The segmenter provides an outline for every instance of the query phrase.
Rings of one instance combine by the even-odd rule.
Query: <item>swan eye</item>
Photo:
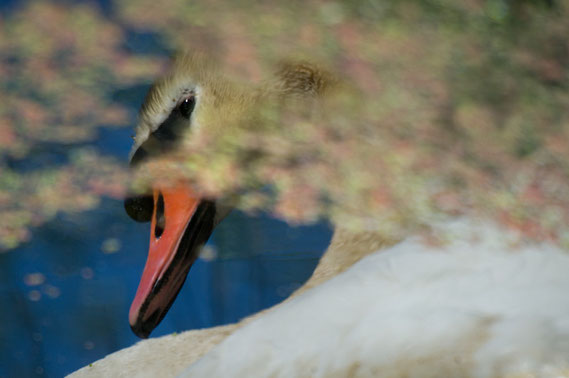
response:
[[[179,105],[178,110],[179,108],[180,113],[184,118],[189,119],[194,109],[195,105],[195,96],[193,95],[183,100],[183,102]]]

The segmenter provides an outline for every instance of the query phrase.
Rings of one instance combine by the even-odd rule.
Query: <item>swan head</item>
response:
[[[280,98],[307,94],[311,96],[324,87],[322,76],[317,75],[307,66],[285,67],[276,81],[266,83],[254,88],[236,84],[222,77],[215,66],[206,58],[198,55],[182,54],[175,58],[169,71],[151,87],[141,108],[130,160],[131,167],[139,167],[146,161],[184,149],[184,141],[195,137],[206,128],[209,136],[228,132],[238,124],[250,119],[249,115],[268,97]],[[231,211],[229,206],[220,204],[214,199],[202,198],[185,182],[168,182],[153,182],[149,191],[144,194],[136,194],[125,198],[125,209],[129,216],[138,222],[150,222],[150,242],[147,260],[139,286],[129,312],[129,323],[134,333],[145,339],[165,316],[182,286],[193,263],[215,227]]]

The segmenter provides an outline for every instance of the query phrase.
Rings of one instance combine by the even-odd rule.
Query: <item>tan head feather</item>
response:
[[[333,83],[332,76],[309,63],[303,62],[288,62],[282,63],[273,78],[256,87],[242,83],[238,85],[221,74],[218,66],[205,56],[200,54],[181,53],[175,56],[168,71],[152,86],[145,99],[140,111],[133,152],[146,141],[149,135],[158,128],[181,101],[190,94],[196,94],[196,107],[191,121],[192,129],[198,129],[203,125],[207,125],[208,129],[212,127],[225,127],[243,116],[254,105],[264,101],[269,98],[280,98],[317,97],[323,94]]]

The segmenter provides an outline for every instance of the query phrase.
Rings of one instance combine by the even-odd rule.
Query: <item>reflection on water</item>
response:
[[[0,255],[0,376],[61,376],[119,349],[133,344],[138,339],[131,333],[128,323],[128,310],[145,262],[148,239],[148,225],[131,222],[123,212],[122,203],[107,199],[98,210],[68,218],[59,218],[36,231],[31,242],[14,251]],[[154,332],[153,336],[229,323],[281,301],[308,278],[332,235],[326,223],[303,227],[293,227],[264,215],[253,217],[234,211],[215,231],[207,247],[207,259],[199,259],[193,266],[187,281],[167,316]]]

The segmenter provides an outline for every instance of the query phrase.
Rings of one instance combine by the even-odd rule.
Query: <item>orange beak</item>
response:
[[[215,214],[215,203],[208,201],[202,201],[196,197],[190,188],[184,185],[175,187],[155,188],[153,192],[153,206],[149,252],[147,260],[137,292],[131,306],[129,314],[129,323],[134,333],[139,337],[146,338],[164,317],[178,294],[194,261],[198,257],[200,248],[204,245],[213,231]]]

